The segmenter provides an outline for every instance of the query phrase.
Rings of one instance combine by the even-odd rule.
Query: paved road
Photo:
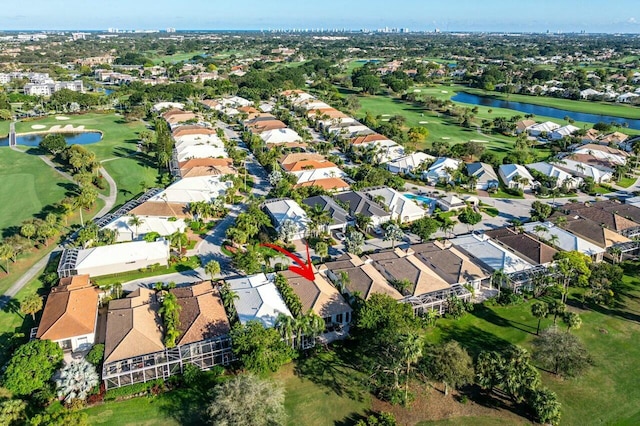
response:
[[[219,261],[221,268],[221,273],[219,277],[237,276],[237,271],[233,268],[230,258],[221,252],[221,245],[225,238],[227,229],[233,225],[238,214],[246,209],[246,204],[240,204],[231,209],[229,213],[195,248],[195,254],[199,256],[203,265],[212,260]],[[151,287],[157,282],[174,282],[180,285],[186,285],[210,278],[202,267],[189,271],[181,272],[131,281],[123,284],[123,290],[132,291],[139,287]],[[268,176],[264,168],[258,163],[253,154],[249,153],[246,163],[248,175],[253,177],[254,184],[250,192],[257,197],[266,196],[271,188],[268,182]],[[217,126],[224,129],[226,137],[230,139],[238,139],[238,134],[219,121]],[[239,141],[239,146],[246,148],[243,142]]]
[[[115,205],[117,196],[117,185],[114,180],[103,167],[100,167],[99,170],[102,175],[107,182],[109,186],[109,195],[105,196],[101,194],[98,196],[105,201],[105,206],[94,216],[99,218],[103,216],[111,211]]]

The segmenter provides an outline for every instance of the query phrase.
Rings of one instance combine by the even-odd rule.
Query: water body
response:
[[[601,122],[612,123],[612,122],[622,124],[627,123],[630,129],[640,130],[640,119],[631,119],[612,116],[586,113],[572,111],[520,102],[508,101],[496,99],[490,97],[480,96],[463,92],[460,92],[451,98],[454,101],[458,102],[495,108],[503,108],[515,110],[526,113],[556,118],[562,120],[567,116],[577,121],[593,123]]]
[[[67,133],[63,135],[69,145],[76,144],[83,145],[97,143],[102,139],[102,134],[99,132],[84,132],[80,133]],[[32,146],[38,146],[46,134],[32,134],[30,135],[17,135],[17,145]],[[0,138],[0,146],[9,146],[9,138]]]

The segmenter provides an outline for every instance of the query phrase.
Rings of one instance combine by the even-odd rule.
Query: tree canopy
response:
[[[3,377],[3,383],[5,387],[17,395],[28,395],[46,386],[56,369],[63,359],[63,352],[59,345],[49,340],[33,340],[19,347],[15,352],[9,362]]]

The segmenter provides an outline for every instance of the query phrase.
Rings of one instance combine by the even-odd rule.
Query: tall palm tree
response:
[[[135,230],[135,236],[134,240],[138,238],[138,227],[144,223],[143,219],[133,214],[129,220],[128,223],[129,226],[134,226]]]
[[[401,348],[402,358],[406,367],[405,388],[405,392],[404,404],[407,405],[408,401],[408,387],[410,375],[410,371],[412,364],[416,363],[422,356],[422,350],[423,346],[422,339],[417,333],[409,333],[402,337],[401,344]]]
[[[293,338],[295,325],[295,321],[293,317],[286,315],[282,313],[279,313],[276,319],[275,323],[275,327],[280,333],[282,338],[288,345],[293,346]]]
[[[542,318],[545,318],[549,314],[549,310],[548,305],[544,302],[537,302],[531,305],[531,309],[532,315],[538,319],[537,329],[536,334],[537,335],[539,334],[540,326]]]
[[[223,305],[227,313],[230,318],[235,317],[236,313],[237,313],[235,307],[234,301],[239,299],[239,295],[234,291],[231,288],[229,284],[224,282],[220,289],[220,293]]]
[[[327,227],[331,222],[331,218],[329,212],[325,210],[320,204],[315,204],[310,210],[309,208],[307,213],[311,222],[311,227],[313,230],[315,236],[317,236],[320,229],[324,232],[326,232]]]
[[[219,262],[214,260],[212,260],[208,262],[207,263],[204,267],[205,272],[210,276],[212,281],[214,281],[215,277],[216,276],[221,273],[221,268]]]

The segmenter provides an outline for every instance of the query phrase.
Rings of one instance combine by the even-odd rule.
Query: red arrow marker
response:
[[[306,247],[307,255],[307,263],[305,264],[303,260],[286,250],[281,247],[269,243],[265,243],[260,245],[261,246],[270,248],[282,253],[292,259],[292,260],[300,266],[290,265],[288,269],[293,272],[311,281],[315,281],[315,275],[313,271],[312,263],[310,257],[308,243]]]

